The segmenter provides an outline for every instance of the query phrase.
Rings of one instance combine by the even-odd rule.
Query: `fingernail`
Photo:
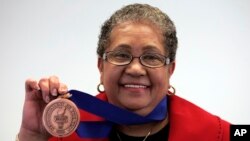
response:
[[[60,88],[60,92],[62,93],[66,93],[67,91],[67,89],[65,88]]]
[[[46,96],[45,102],[48,103],[50,102],[50,97],[48,96]]]
[[[57,89],[53,89],[52,91],[52,95],[55,96],[57,96]]]
[[[40,88],[37,84],[35,88],[36,90],[40,90]]]

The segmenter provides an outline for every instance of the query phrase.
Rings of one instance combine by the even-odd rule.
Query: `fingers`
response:
[[[43,100],[47,103],[50,102],[50,89],[49,82],[48,78],[42,78],[41,80],[40,78],[39,85],[41,89],[42,96]]]
[[[36,99],[38,97],[39,99],[39,95],[37,95],[39,92],[40,88],[36,80],[32,79],[27,79],[25,82],[25,91],[26,93],[25,98],[27,101]]]
[[[25,88],[26,92],[32,91],[35,90],[40,90],[40,88],[36,80],[32,79],[27,79],[25,83]]]
[[[38,91],[37,92],[37,94],[41,95],[39,97],[43,99],[46,103],[50,102],[51,100],[55,98],[60,94],[66,94],[68,92],[68,88],[67,88],[66,84],[61,83],[58,77],[56,76],[52,76],[47,78],[45,77],[40,79],[38,83],[37,82],[36,80],[32,79],[27,79],[25,83],[26,93],[30,93],[30,95],[35,94],[30,92],[32,92]]]
[[[58,77],[54,76],[53,76],[49,78],[49,87],[51,95],[56,96],[58,96],[58,94],[66,94],[68,91],[67,85],[63,83],[60,82]]]
[[[66,94],[68,91],[67,85],[62,83],[60,83],[60,86],[58,90],[59,94]]]
[[[60,85],[59,78],[55,76],[51,76],[48,81],[50,82],[48,82],[49,84],[49,91],[53,96],[57,96],[58,94],[58,90]]]

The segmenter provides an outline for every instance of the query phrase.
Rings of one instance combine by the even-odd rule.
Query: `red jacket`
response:
[[[170,124],[169,135],[168,141],[229,141],[229,131],[230,123],[221,119],[220,118],[205,111],[199,107],[175,95],[168,98],[169,103],[169,120]],[[102,139],[82,139],[78,137],[76,133],[71,135],[71,136],[63,138],[62,141],[108,141],[108,138]],[[81,115],[81,120],[86,120],[82,118],[84,117],[90,119],[94,121],[104,120],[99,117],[83,111],[80,111]],[[97,97],[105,101],[107,100],[106,95],[104,94],[99,94]],[[58,138],[53,137],[48,141],[58,141]]]

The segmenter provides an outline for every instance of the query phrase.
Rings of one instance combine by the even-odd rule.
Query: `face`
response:
[[[138,58],[134,58],[130,64],[123,66],[118,66],[105,61],[100,58],[98,61],[98,67],[101,75],[100,79],[104,86],[109,102],[120,107],[134,112],[141,115],[146,115],[151,112],[162,99],[166,94],[169,87],[169,80],[174,70],[175,62],[169,64],[162,67],[156,68],[149,68],[141,65]],[[148,53],[156,53],[161,54],[165,56],[167,55],[164,49],[163,38],[160,32],[157,28],[152,25],[143,23],[125,22],[117,26],[112,30],[110,40],[110,44],[106,51],[123,51],[137,57],[143,54]]]

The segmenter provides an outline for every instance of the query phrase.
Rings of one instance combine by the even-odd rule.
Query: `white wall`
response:
[[[23,100],[24,100],[24,80],[30,77],[37,79],[44,76],[57,75],[68,85],[70,89],[77,89],[94,94],[96,93],[96,86],[99,81],[99,74],[96,65],[97,57],[95,52],[97,44],[97,39],[101,25],[112,13],[123,5],[135,2],[134,0],[112,0],[99,1],[92,0],[0,0],[0,88],[1,92],[0,107],[1,114],[0,119],[0,141],[7,141],[14,140],[15,136],[18,132],[21,121]],[[177,28],[179,41],[179,47],[177,55],[177,64],[176,71],[172,78],[172,83],[176,88],[179,95],[195,103],[205,109],[233,123],[244,124],[250,124],[249,95],[250,73],[250,1],[244,0],[182,0],[160,0],[156,1],[138,0],[136,2],[148,3],[158,7],[167,13],[175,23]]]

